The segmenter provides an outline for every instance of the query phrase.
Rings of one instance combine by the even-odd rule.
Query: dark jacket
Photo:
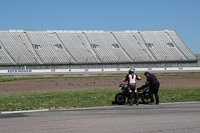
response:
[[[159,84],[159,82],[157,78],[154,74],[149,74],[149,76],[147,78],[147,83],[148,81],[150,86],[154,85]]]

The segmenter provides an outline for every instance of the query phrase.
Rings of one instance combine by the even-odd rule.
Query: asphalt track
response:
[[[200,102],[192,102],[188,103],[176,103],[170,104],[150,105],[128,106],[118,106],[104,107],[90,108],[74,109],[54,111],[38,112],[34,112],[8,113],[2,112],[0,115],[0,133],[200,133]]]

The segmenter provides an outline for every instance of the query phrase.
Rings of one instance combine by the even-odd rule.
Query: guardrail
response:
[[[0,70],[0,73],[63,73],[80,72],[126,72],[130,69],[128,68],[103,68],[99,69],[35,69],[25,70],[27,69],[21,70]],[[200,71],[200,67],[165,67],[161,68],[134,68],[136,72],[137,71]]]

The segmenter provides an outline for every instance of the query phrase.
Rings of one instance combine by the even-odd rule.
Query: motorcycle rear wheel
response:
[[[149,93],[147,92],[145,93],[141,96],[142,103],[145,104],[149,103],[150,101]]]
[[[119,105],[123,105],[125,103],[126,99],[126,98],[122,93],[118,93],[115,97],[115,102]]]

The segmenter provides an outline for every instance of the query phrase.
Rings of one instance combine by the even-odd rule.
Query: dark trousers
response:
[[[130,90],[132,90],[132,91],[129,96],[130,103],[131,102],[133,102],[133,100],[136,100],[138,99],[138,96],[136,92],[135,94],[136,85],[135,84],[131,84],[130,86]],[[133,98],[134,95],[134,99]]]
[[[149,102],[154,102],[153,93],[155,95],[156,103],[157,105],[159,102],[159,98],[158,93],[160,85],[160,83],[156,83],[158,84],[150,85],[149,94],[149,96],[151,101]]]

